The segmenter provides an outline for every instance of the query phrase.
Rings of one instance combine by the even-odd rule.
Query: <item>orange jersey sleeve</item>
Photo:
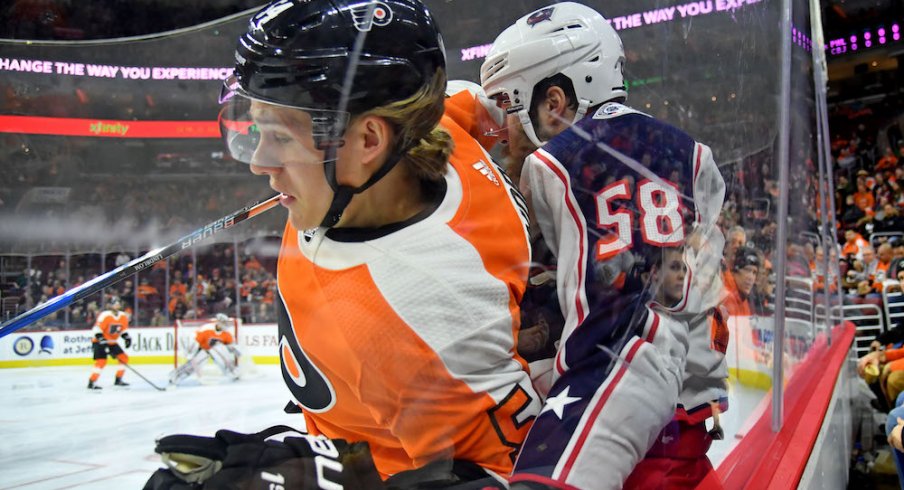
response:
[[[309,431],[333,438],[369,442],[376,466],[383,477],[422,466],[437,459],[466,459],[501,474],[510,473],[516,453],[540,407],[523,360],[516,354],[515,341],[520,319],[518,304],[525,290],[530,255],[525,215],[510,184],[479,146],[451,119],[442,120],[456,142],[445,179],[446,190],[434,210],[389,233],[371,229],[371,235],[340,239],[342,228],[304,235],[287,223],[278,264],[279,295],[275,298],[279,321],[280,358],[285,382],[304,413]]]

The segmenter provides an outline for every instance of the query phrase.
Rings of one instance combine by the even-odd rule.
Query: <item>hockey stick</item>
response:
[[[159,391],[166,391],[166,388],[159,387],[141,374],[136,370],[128,363],[118,361],[123,365],[154,388]]]
[[[252,204],[204,226],[168,245],[150,251],[143,256],[86,282],[59,295],[5,322],[0,325],[0,339],[44,317],[92,294],[104,288],[108,287],[173,255],[221,231],[260,214],[276,206],[280,195],[276,195],[266,200]]]

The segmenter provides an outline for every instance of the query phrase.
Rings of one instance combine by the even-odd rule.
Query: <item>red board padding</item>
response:
[[[825,417],[839,373],[844,364],[854,337],[855,327],[850,321],[832,329],[832,344],[828,345],[824,334],[817,339],[804,360],[799,363],[794,373],[785,385],[784,400],[784,421],[780,433],[773,432],[771,426],[772,407],[771,403],[751,429],[726,457],[717,469],[720,482],[702,482],[698,489],[722,488],[731,489],[793,489],[797,487]],[[766,398],[771,399],[771,390]]]

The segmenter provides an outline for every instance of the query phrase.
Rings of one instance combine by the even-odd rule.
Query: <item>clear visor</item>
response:
[[[492,99],[482,93],[478,95],[479,103],[477,109],[477,123],[483,135],[496,139],[500,144],[508,144],[508,133],[506,125],[506,114],[504,110],[498,106],[496,100]]]
[[[336,157],[326,158],[326,149],[343,145],[342,136],[349,120],[349,114],[345,112],[287,106],[253,98],[241,90],[233,75],[225,82],[219,98],[221,108],[218,119],[221,135],[232,158],[245,163],[265,167],[283,167],[291,163],[309,163],[320,164]]]
[[[507,113],[509,113],[512,109],[512,105],[511,98],[507,92],[502,91],[488,96],[488,97],[495,102],[496,107]]]

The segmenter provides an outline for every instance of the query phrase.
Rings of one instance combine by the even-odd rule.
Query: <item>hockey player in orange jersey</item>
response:
[[[94,365],[87,385],[88,389],[97,390],[102,389],[96,383],[103,369],[106,365],[108,356],[114,357],[121,363],[117,370],[114,385],[119,386],[128,386],[129,383],[124,382],[122,378],[125,370],[122,364],[127,363],[129,358],[118,342],[121,337],[127,349],[131,344],[131,337],[127,331],[129,321],[128,316],[125,312],[121,311],[122,305],[119,298],[113,298],[109,304],[109,309],[101,312],[98,316],[92,331],[94,335],[92,341]]]
[[[170,374],[169,383],[176,384],[194,373],[199,375],[203,365],[209,357],[226,376],[234,380],[240,376],[237,370],[240,354],[234,344],[234,336],[227,330],[231,322],[230,318],[221,313],[216,316],[215,321],[202,325],[195,333],[195,344],[188,360]]]
[[[278,264],[279,353],[285,382],[311,433],[331,438],[368,442],[377,470],[384,479],[438,464],[452,479],[488,479],[502,485],[539,405],[523,360],[516,353],[520,298],[524,291],[530,254],[524,202],[467,129],[444,115],[445,54],[434,20],[418,0],[367,2],[313,0],[306,2],[276,1],[256,15],[238,45],[235,77],[227,82],[221,124],[233,158],[250,163],[252,172],[267,177],[289,213]]]

